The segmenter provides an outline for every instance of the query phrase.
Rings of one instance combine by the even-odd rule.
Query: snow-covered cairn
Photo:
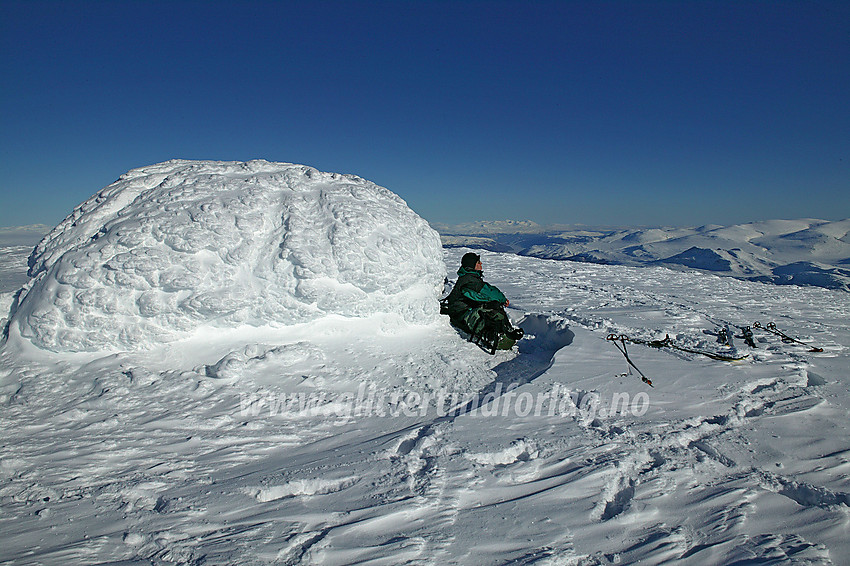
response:
[[[263,161],[221,162],[175,160],[130,171],[82,204],[42,240],[29,259],[31,278],[14,306],[10,329],[41,347],[57,351],[143,348],[182,337],[202,325],[286,325],[313,320],[331,314],[358,318],[378,313],[396,313],[409,323],[431,323],[439,317],[438,299],[445,273],[439,236],[393,192],[356,176],[320,172],[307,166]]]

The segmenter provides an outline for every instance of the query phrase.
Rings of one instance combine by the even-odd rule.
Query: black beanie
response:
[[[471,252],[467,252],[462,258],[461,263],[461,267],[470,269],[474,269],[476,265],[480,260],[480,256]]]

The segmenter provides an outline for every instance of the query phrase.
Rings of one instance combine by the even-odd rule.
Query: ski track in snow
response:
[[[2,352],[0,442],[0,564],[578,564],[847,564],[850,560],[850,457],[848,363],[850,299],[846,294],[811,288],[779,287],[663,269],[589,265],[483,253],[485,277],[511,297],[511,317],[524,320],[527,336],[518,352],[484,353],[446,326],[372,329],[368,324],[313,325],[259,337],[236,334],[213,346],[192,344],[147,354],[49,355],[6,347]],[[380,392],[435,391],[450,385],[456,410],[440,415],[432,404],[423,416],[417,407],[398,417],[335,414],[333,403],[304,408],[262,406],[244,414],[245,399],[268,399],[285,392],[352,392],[367,380]],[[629,345],[630,357],[656,384],[652,390],[628,373],[624,358],[604,338],[611,332],[650,340],[669,336],[693,348],[717,348],[711,332],[721,323],[749,324],[774,321],[784,332],[825,348],[820,355],[761,332],[756,350],[735,342],[746,360],[729,364],[690,354]],[[547,393],[556,384],[569,390],[571,402],[581,407],[597,396],[601,404],[592,411],[521,416],[494,404]],[[649,395],[646,414],[605,414],[614,393]],[[464,250],[447,250],[446,265],[455,266]],[[476,402],[460,394],[478,393]]]

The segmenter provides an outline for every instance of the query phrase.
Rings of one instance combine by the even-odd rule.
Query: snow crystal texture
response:
[[[439,318],[437,298],[445,275],[439,236],[394,193],[356,176],[321,172],[306,166],[262,161],[240,162],[207,162],[175,160],[130,171],[79,206],[41,241],[29,259],[30,282],[23,289],[12,318],[21,335],[43,348],[60,351],[145,348],[182,337],[202,325],[289,325],[333,314],[354,317],[394,312],[410,323],[429,323]]]

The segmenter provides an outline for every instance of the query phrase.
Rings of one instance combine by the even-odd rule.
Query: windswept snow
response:
[[[490,356],[462,338],[443,320],[412,326],[393,313],[359,317],[335,315],[278,327],[215,327],[145,351],[56,355],[15,340],[0,349],[0,564],[475,564],[603,565],[608,564],[847,564],[850,560],[850,375],[850,294],[818,288],[769,285],[664,268],[593,265],[484,252],[485,276],[511,298],[510,314],[528,333],[517,349]],[[719,349],[714,332],[724,324],[752,324],[756,319],[824,349],[821,354],[758,330],[754,349],[735,338],[735,352],[749,357],[733,364],[682,352],[629,345],[630,358],[654,381],[654,389],[641,382],[606,337],[612,332],[645,339],[670,338],[694,348]],[[464,249],[445,251],[445,264],[455,267]]]
[[[241,162],[201,162],[176,160],[131,171],[81,205],[41,241],[29,259],[31,279],[14,308],[10,329],[43,348],[59,351],[137,350],[184,337],[206,325],[221,327],[299,324],[329,315],[360,317],[390,312],[410,323],[431,323],[439,316],[436,302],[445,274],[438,235],[395,194],[359,177],[321,172],[306,166],[261,161]]]
[[[568,262],[483,252],[485,275],[511,298],[510,316],[526,333],[515,349],[490,355],[461,337],[437,311],[446,265],[457,266],[464,249],[441,250],[438,235],[393,193],[362,179],[289,164],[173,161],[132,171],[84,203],[43,239],[28,260],[31,279],[18,294],[11,287],[24,276],[24,247],[0,247],[1,306],[12,304],[0,352],[0,564],[356,564],[593,565],[616,564],[850,564],[850,294],[821,288],[769,285],[710,274],[781,277],[828,287],[848,243],[845,223],[786,221],[728,227],[560,233],[557,245],[598,261],[628,257],[645,267]],[[506,247],[553,244],[531,224],[505,222],[483,236]],[[628,359],[607,339],[613,335],[649,341],[667,337],[693,352],[628,344]],[[732,345],[718,343],[720,329],[755,325],[755,348],[735,334]],[[770,321],[799,342],[786,342],[764,329]],[[742,357],[733,363],[700,356],[698,350]],[[674,273],[661,263],[701,269]],[[653,381],[652,389],[639,379],[636,367]]]

